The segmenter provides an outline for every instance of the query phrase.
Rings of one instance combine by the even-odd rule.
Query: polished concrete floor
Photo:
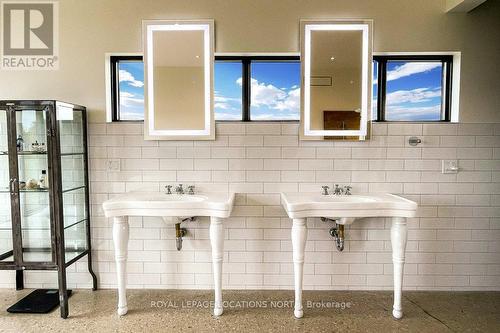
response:
[[[402,320],[394,320],[391,315],[392,294],[388,292],[326,291],[304,291],[305,316],[299,320],[293,318],[293,291],[224,291],[225,311],[221,317],[213,319],[209,308],[212,295],[211,291],[153,290],[128,290],[129,313],[121,318],[115,312],[116,292],[112,290],[89,291],[78,289],[70,299],[70,316],[67,320],[60,319],[58,309],[49,314],[9,314],[5,309],[30,292],[25,291],[0,290],[0,332],[7,332],[115,332],[204,332],[208,331],[225,332],[286,332],[293,331],[316,332],[384,332],[398,331],[421,332],[500,332],[500,292],[405,292],[403,302],[405,314]]]

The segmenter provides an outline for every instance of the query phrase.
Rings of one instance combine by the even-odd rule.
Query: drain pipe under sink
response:
[[[345,224],[351,224],[354,220],[354,218],[349,218],[333,219],[322,217],[321,216],[321,221],[323,222],[327,222],[327,223],[331,222],[336,223],[334,227],[330,228],[329,233],[334,239],[337,250],[341,252],[344,250],[345,234]]]
[[[179,252],[182,248],[183,238],[186,234],[187,233],[187,229],[185,228],[181,228],[181,223],[184,222],[191,222],[196,221],[196,217],[190,217],[182,219],[178,224],[177,222],[175,225],[176,245],[176,247]]]

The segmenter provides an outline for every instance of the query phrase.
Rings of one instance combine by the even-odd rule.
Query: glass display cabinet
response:
[[[23,270],[57,270],[61,317],[66,318],[68,314],[68,294],[66,280],[66,268],[81,258],[87,256],[89,273],[92,277],[93,289],[97,289],[97,279],[92,270],[91,257],[87,136],[85,107],[56,101],[0,101],[0,270],[16,270],[16,289],[23,289]]]

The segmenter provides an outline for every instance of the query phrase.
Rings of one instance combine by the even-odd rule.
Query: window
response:
[[[298,121],[300,117],[300,58],[296,56],[257,56],[253,57],[235,56],[216,56],[214,68],[214,107],[215,119],[219,121],[285,121],[289,120]],[[144,72],[142,56],[110,56],[111,86],[111,121],[142,121],[144,117]]]
[[[140,121],[144,119],[144,70],[142,56],[110,56],[111,83],[111,93],[112,121]]]
[[[256,56],[252,57],[226,56],[217,56],[215,64],[215,120],[264,121],[285,121],[290,120],[297,121],[300,117],[300,61],[298,56]]]
[[[379,121],[424,122],[451,121],[452,74],[453,55],[435,55],[399,56],[393,56],[374,56],[373,81],[373,119]]]

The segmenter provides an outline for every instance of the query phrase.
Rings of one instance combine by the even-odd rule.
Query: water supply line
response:
[[[176,245],[176,247],[179,252],[182,248],[183,238],[187,233],[187,229],[185,228],[181,228],[181,223],[184,222],[191,222],[196,221],[196,217],[189,217],[183,219],[178,223],[175,224]]]
[[[176,247],[179,252],[182,248],[183,236],[185,236],[186,232],[186,230],[185,228],[181,228],[180,223],[176,223],[175,225],[176,243]]]
[[[322,217],[321,216],[321,221],[324,222],[331,222],[336,223],[334,227],[330,228],[329,233],[334,239],[337,250],[341,252],[344,250],[345,230],[345,226],[336,222],[339,220]]]

